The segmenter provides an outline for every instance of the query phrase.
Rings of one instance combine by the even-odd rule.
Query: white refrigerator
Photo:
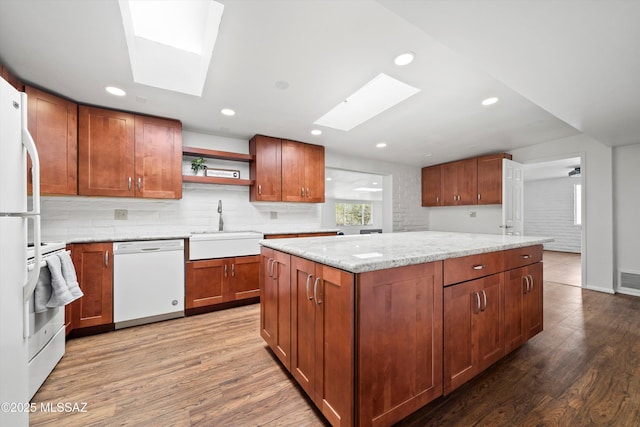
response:
[[[27,337],[29,333],[28,300],[38,280],[39,268],[34,268],[29,272],[27,265],[27,253],[28,235],[32,237],[34,243],[35,265],[39,265],[41,260],[40,247],[40,226],[39,161],[35,145],[27,129],[27,96],[14,88],[0,77],[0,405],[0,426],[28,426],[28,354]],[[27,194],[27,155],[32,159],[33,194],[29,208]]]

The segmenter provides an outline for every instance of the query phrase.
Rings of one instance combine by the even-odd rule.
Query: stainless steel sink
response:
[[[250,231],[215,231],[213,232],[200,232],[192,233],[189,239],[189,260],[195,260],[219,258],[252,255],[256,255],[260,253],[260,246],[258,243],[263,237],[262,233]]]

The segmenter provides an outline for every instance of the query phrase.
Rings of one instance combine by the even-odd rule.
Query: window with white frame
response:
[[[368,203],[356,203],[340,202],[336,204],[336,226],[354,226],[371,225],[373,224],[372,213],[372,204]]]
[[[582,201],[581,184],[575,184],[574,187],[574,225],[581,225],[582,205]]]

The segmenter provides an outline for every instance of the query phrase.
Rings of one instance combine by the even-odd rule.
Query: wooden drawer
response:
[[[509,270],[532,264],[542,261],[543,251],[543,245],[535,245],[533,246],[523,247],[504,251],[504,256],[505,270]]]
[[[470,280],[486,276],[504,271],[504,255],[503,251],[494,252],[449,259],[444,260],[444,284],[445,286]]]

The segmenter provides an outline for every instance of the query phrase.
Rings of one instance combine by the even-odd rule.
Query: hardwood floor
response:
[[[562,252],[556,251],[548,251],[546,249],[543,253],[544,269],[544,280],[562,284],[581,287],[582,283],[581,277],[582,273],[581,260],[581,254],[577,253]]]
[[[326,422],[266,347],[259,335],[259,308],[258,304],[71,340],[67,345],[66,355],[33,399],[39,409],[41,403],[87,402],[86,413],[57,413],[36,411],[30,415],[31,426],[325,426]],[[473,380],[448,396],[440,398],[399,423],[397,427],[438,426],[640,426],[640,298],[600,293],[553,283],[545,283],[545,330]]]

